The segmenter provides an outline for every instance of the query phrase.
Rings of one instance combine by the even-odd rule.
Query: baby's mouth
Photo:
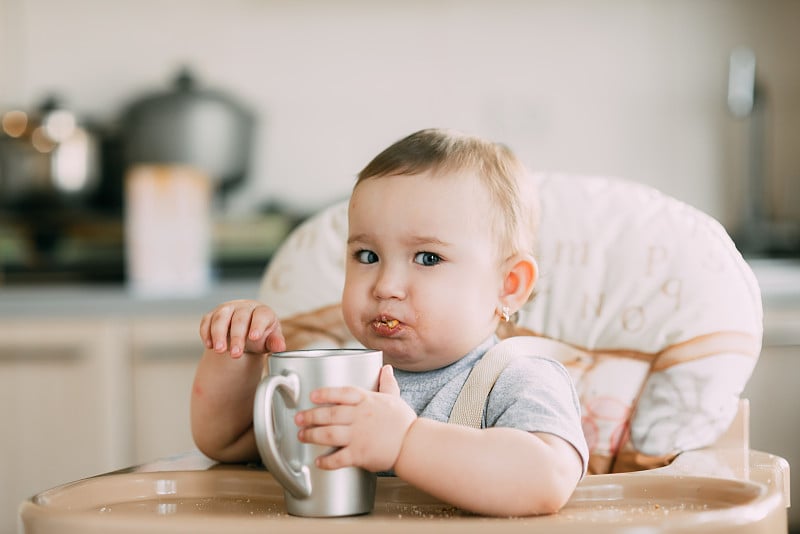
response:
[[[379,319],[374,322],[375,325],[379,327],[383,326],[391,330],[395,328],[399,325],[399,321],[395,319],[390,319],[382,318],[384,319]]]

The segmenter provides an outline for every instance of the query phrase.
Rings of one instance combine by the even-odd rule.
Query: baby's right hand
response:
[[[206,347],[220,354],[229,349],[232,358],[240,358],[244,352],[261,354],[285,350],[285,340],[281,331],[280,324],[273,310],[262,303],[252,300],[234,300],[222,304],[202,317],[200,328],[200,336]]]

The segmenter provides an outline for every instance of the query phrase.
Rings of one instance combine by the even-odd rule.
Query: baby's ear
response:
[[[538,276],[538,267],[533,257],[526,254],[521,254],[508,259],[505,265],[505,277],[503,281],[502,293],[500,297],[503,304],[509,308],[513,313],[519,310],[528,300],[532,292]]]

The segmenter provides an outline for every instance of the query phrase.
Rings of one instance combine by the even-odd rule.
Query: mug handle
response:
[[[293,469],[281,455],[277,447],[274,427],[272,423],[272,412],[274,395],[277,390],[282,394],[288,406],[293,408],[297,405],[300,388],[299,377],[295,373],[290,373],[265,377],[260,383],[256,391],[253,419],[256,442],[260,455],[270,473],[277,479],[280,484],[296,498],[300,499],[307,498],[311,495],[310,469],[302,464],[299,469]]]

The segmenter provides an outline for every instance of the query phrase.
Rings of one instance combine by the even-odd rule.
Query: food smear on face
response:
[[[390,335],[400,331],[400,321],[396,319],[381,318],[374,321],[373,327],[376,332],[381,335]]]

